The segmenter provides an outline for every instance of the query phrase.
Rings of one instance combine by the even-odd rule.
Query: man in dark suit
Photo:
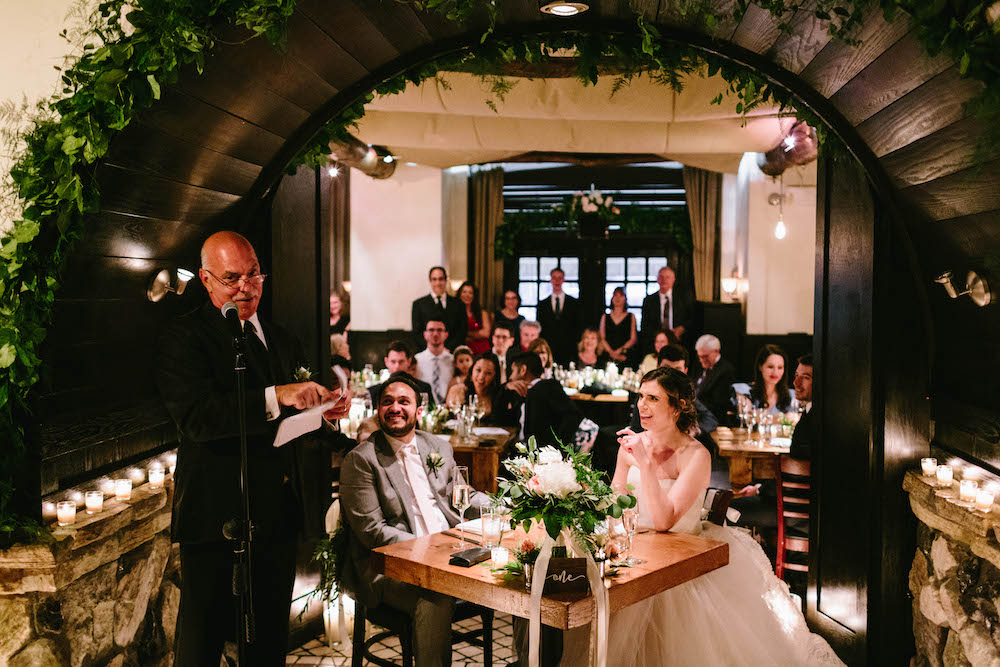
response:
[[[575,445],[577,430],[584,418],[582,412],[566,394],[560,383],[553,379],[542,379],[543,369],[540,357],[532,353],[522,353],[511,359],[511,381],[507,383],[507,387],[523,397],[521,413],[521,438],[535,437],[540,445],[554,444],[557,438],[564,444]]]
[[[416,430],[416,422],[420,415],[419,400],[412,377],[398,372],[386,380],[377,409],[380,429],[346,455],[341,467],[340,495],[343,517],[349,527],[347,550],[341,557],[341,585],[367,606],[386,604],[413,616],[413,645],[416,665],[432,667],[451,664],[451,621],[454,598],[391,579],[377,573],[371,561],[371,549],[440,531],[459,524],[460,518],[451,505],[454,482],[452,475],[455,463],[450,443],[429,433]],[[473,491],[467,518],[475,518],[490,497]],[[440,465],[430,466],[432,452],[439,455]]]
[[[504,383],[509,379],[511,368],[510,363],[513,357],[517,356],[514,345],[514,335],[509,325],[501,324],[495,327],[491,335],[492,347],[490,351],[497,357],[500,368],[500,382]]]
[[[552,350],[556,362],[565,365],[577,357],[577,348],[582,328],[579,301],[562,291],[566,273],[561,269],[555,268],[550,273],[550,280],[552,288],[552,295],[542,300],[538,305],[537,320],[541,325],[544,336]]]
[[[431,320],[444,321],[448,334],[445,345],[450,352],[459,345],[464,344],[468,325],[464,306],[458,298],[447,296],[447,273],[443,267],[437,266],[431,268],[428,274],[431,292],[413,301],[411,309],[411,326],[417,351],[422,350],[426,344],[423,337],[427,322]]]
[[[680,340],[684,341],[685,335],[691,328],[693,316],[693,301],[687,292],[673,290],[676,278],[674,271],[669,266],[664,266],[658,271],[657,279],[659,290],[647,296],[642,303],[642,340],[643,348],[648,354],[653,348],[653,341],[657,332],[661,330],[672,330]]]
[[[390,374],[405,373],[410,376],[418,392],[418,400],[420,400],[420,394],[424,393],[428,395],[429,406],[434,408],[435,402],[433,390],[430,384],[414,377],[410,371],[413,360],[413,354],[409,346],[404,341],[393,341],[386,349],[384,360],[385,365]],[[379,396],[384,384],[376,384],[368,388],[373,407],[377,407],[379,403]]]
[[[729,426],[734,424],[732,396],[732,385],[735,381],[735,367],[721,356],[721,344],[717,337],[707,334],[700,337],[695,344],[695,350],[703,370],[696,380],[695,386],[697,398],[704,403],[716,418],[719,424]]]
[[[794,378],[795,398],[801,405],[805,404],[805,408],[793,432],[790,450],[790,456],[799,459],[810,460],[812,451],[819,446],[819,432],[817,418],[813,412],[812,391],[814,366],[811,354],[806,354],[799,358]]]
[[[243,237],[230,231],[209,236],[202,249],[199,275],[211,302],[177,320],[160,340],[156,380],[164,405],[178,427],[179,443],[171,528],[173,540],[180,543],[181,594],[175,645],[175,663],[181,665],[218,665],[225,640],[234,637],[233,546],[223,538],[223,523],[241,517],[239,425],[238,416],[242,407],[236,402],[231,328],[220,312],[225,302],[235,302],[246,336],[246,413],[251,520],[254,526],[252,587],[257,637],[250,649],[251,665],[282,665],[287,649],[288,619],[294,577],[297,534],[302,527],[303,502],[320,502],[320,498],[301,497],[301,439],[278,448],[272,446],[279,421],[293,411],[313,407],[342,396],[314,382],[292,382],[294,369],[305,365],[302,348],[289,332],[256,316],[264,278],[252,245]],[[323,416],[336,420],[347,413],[344,405]]]

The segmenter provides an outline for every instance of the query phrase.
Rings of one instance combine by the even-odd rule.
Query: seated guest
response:
[[[446,325],[443,321],[432,319],[427,322],[424,334],[424,338],[427,345],[426,349],[414,356],[418,363],[417,370],[417,377],[431,386],[434,404],[443,404],[446,398],[448,386],[454,371],[454,358],[444,345],[447,335]]]
[[[704,403],[722,425],[732,425],[736,423],[733,416],[732,385],[735,381],[735,366],[721,356],[721,344],[718,338],[709,334],[700,337],[694,347],[702,369],[695,382],[696,397]]]
[[[404,341],[393,341],[386,349],[384,360],[385,367],[392,374],[403,372],[409,375],[418,391],[418,400],[421,393],[427,394],[431,405],[434,406],[433,390],[429,384],[414,377],[411,372],[413,364],[413,355],[410,347]],[[372,406],[378,406],[380,393],[384,384],[375,384],[368,388]]]
[[[518,312],[521,302],[520,296],[514,290],[508,290],[504,292],[503,301],[503,307],[495,311],[494,316],[493,326],[504,325],[511,331],[516,339],[520,336],[520,328],[526,318]]]
[[[461,519],[451,505],[454,461],[452,449],[448,442],[415,428],[420,413],[418,390],[411,376],[395,373],[384,385],[377,411],[380,428],[369,440],[358,445],[345,457],[341,469],[340,494],[343,517],[348,527],[347,552],[341,555],[341,585],[361,602],[372,607],[384,604],[411,615],[414,621],[412,638],[415,663],[422,666],[451,665],[451,622],[455,599],[377,574],[371,560],[371,549],[448,529],[458,524]],[[468,517],[474,518],[489,501],[487,495],[473,491]],[[427,462],[430,452],[437,452],[444,462],[439,469],[428,469]]]
[[[342,333],[340,334],[331,334],[330,341],[331,366],[342,366],[346,368],[349,375],[350,371],[350,363],[351,355],[346,335]]]
[[[591,327],[584,330],[577,347],[576,367],[579,368],[590,366],[598,368],[603,368],[607,365],[609,358],[603,347],[599,332]]]
[[[491,352],[497,358],[499,366],[499,382],[502,384],[507,381],[509,372],[509,361],[514,341],[513,333],[506,327],[502,325],[498,325],[494,330],[492,336],[492,347]]]
[[[553,376],[553,365],[554,365],[552,352],[550,347],[546,340],[541,338],[536,338],[528,347],[527,352],[538,355],[542,362],[543,370],[542,379],[551,379]]]
[[[793,431],[791,445],[790,454],[793,458],[810,460],[812,452],[819,444],[819,438],[817,416],[813,413],[812,390],[814,369],[812,355],[807,353],[798,359],[797,366],[793,383],[796,398],[804,409]]]
[[[476,357],[465,385],[455,385],[448,391],[447,404],[453,409],[457,409],[468,402],[473,395],[477,396],[480,408],[484,410],[484,415],[480,422],[485,425],[512,426],[516,425],[516,417],[511,411],[512,400],[499,381],[499,364],[495,355],[488,352]]]
[[[430,287],[430,293],[413,301],[411,309],[411,325],[415,344],[420,349],[424,346],[423,335],[427,321],[433,317],[445,321],[449,334],[444,345],[450,350],[464,342],[466,334],[465,310],[461,302],[447,294],[447,273],[443,267],[435,266],[430,269],[428,276]]]
[[[671,345],[681,345],[680,341],[673,332],[672,330],[662,330],[657,332],[653,340],[653,352],[645,356],[639,366],[638,371],[639,377],[643,376],[650,371],[658,367],[658,354],[664,346]]]
[[[448,385],[448,391],[457,384],[464,384],[467,379],[474,360],[474,356],[470,348],[464,345],[460,345],[455,350],[453,354],[454,360],[454,373]]]
[[[558,381],[542,378],[543,369],[541,360],[537,354],[523,353],[512,358],[512,378],[507,387],[523,398],[519,417],[522,439],[535,436],[540,445],[554,444],[558,440],[581,451],[590,451],[598,432],[598,426],[584,416],[572,399],[568,397]]]
[[[754,379],[750,391],[750,398],[756,408],[766,408],[771,414],[780,414],[788,411],[794,394],[789,390],[785,370],[785,354],[779,346],[771,344],[765,344],[757,354],[754,371]]]
[[[631,357],[633,348],[638,341],[636,322],[635,316],[627,310],[628,306],[624,287],[615,287],[611,299],[611,308],[609,312],[602,315],[599,326],[599,333],[603,345],[612,360],[620,364],[626,364]]]
[[[519,343],[521,352],[527,351],[532,342],[538,339],[542,329],[541,324],[535,321],[527,321],[521,322],[520,336]]]
[[[460,287],[458,293],[459,300],[463,304],[466,324],[466,335],[465,344],[471,348],[475,355],[487,351],[490,347],[491,320],[489,315],[480,305],[478,288],[472,282],[466,281]]]
[[[330,294],[330,334],[342,334],[350,329],[350,318],[345,306],[345,299],[336,292]]]

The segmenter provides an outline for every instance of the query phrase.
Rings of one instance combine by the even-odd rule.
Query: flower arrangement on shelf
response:
[[[589,192],[573,194],[564,204],[557,204],[553,205],[554,210],[565,212],[568,220],[576,220],[580,213],[595,213],[603,219],[612,220],[621,213],[620,209],[613,205],[613,198],[609,195],[605,196],[599,190],[593,189]]]
[[[533,521],[541,522],[549,536],[556,540],[566,528],[591,549],[596,545],[595,534],[608,517],[621,518],[623,510],[636,506],[636,497],[630,493],[618,495],[603,479],[602,473],[591,468],[589,454],[577,452],[559,442],[561,450],[551,446],[538,448],[535,438],[531,436],[526,443],[518,443],[516,447],[520,455],[503,462],[513,479],[499,481],[499,491],[494,498],[509,507],[512,528],[520,524],[529,533]]]

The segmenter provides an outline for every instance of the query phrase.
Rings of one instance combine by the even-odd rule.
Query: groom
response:
[[[340,489],[342,512],[349,526],[348,550],[343,561],[342,586],[368,607],[384,603],[411,615],[414,620],[414,658],[418,666],[451,665],[451,620],[454,604],[453,598],[388,578],[373,571],[369,549],[441,531],[459,524],[460,518],[450,504],[452,488],[451,474],[455,464],[450,444],[415,427],[420,405],[418,390],[412,377],[404,373],[395,373],[382,385],[377,412],[380,429],[367,441],[360,444],[347,455],[341,466]],[[489,501],[485,494],[472,492],[473,515]],[[431,466],[432,453],[440,454],[440,466]]]

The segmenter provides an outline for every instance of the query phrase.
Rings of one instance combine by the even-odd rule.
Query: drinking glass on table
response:
[[[637,507],[627,509],[623,510],[621,519],[626,537],[627,555],[622,564],[627,566],[631,566],[642,563],[642,560],[633,558],[633,539],[638,526],[639,513]]]
[[[472,489],[468,482],[469,476],[467,466],[455,466],[452,471],[452,505],[459,511],[462,525],[465,521],[465,512],[471,504],[471,495]],[[455,548],[463,549],[469,546],[464,537],[464,527],[459,527],[460,535],[459,542],[455,543]]]
[[[482,512],[481,516],[483,545],[486,548],[492,548],[500,545],[504,524],[504,515],[502,507],[491,506]]]

